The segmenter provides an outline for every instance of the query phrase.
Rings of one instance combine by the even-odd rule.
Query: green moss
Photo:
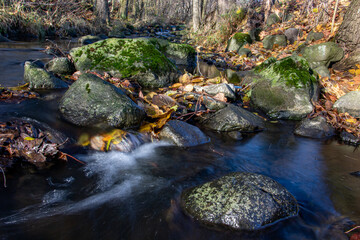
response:
[[[134,76],[140,73],[151,72],[158,74],[166,73],[170,71],[176,71],[175,66],[152,44],[146,39],[119,39],[111,38],[78,48],[74,49],[70,53],[78,67],[82,70],[92,70],[111,71],[122,74],[120,75],[125,78]]]
[[[304,58],[296,56],[290,56],[277,61],[273,58],[269,59],[261,65],[256,68],[254,72],[257,72],[264,77],[272,80],[272,85],[284,83],[288,86],[299,88],[310,85],[312,83],[317,81],[317,77],[310,68],[308,62]]]
[[[235,39],[238,44],[242,43],[246,44],[247,43],[251,44],[252,42],[252,40],[249,34],[243,33],[237,33],[232,37]]]

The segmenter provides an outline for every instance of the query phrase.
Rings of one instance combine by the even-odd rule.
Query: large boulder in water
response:
[[[323,138],[330,137],[335,135],[335,129],[329,124],[327,122],[325,118],[321,116],[311,119],[306,119],[302,120],[298,126],[296,128],[294,132],[297,135],[305,137],[314,138]]]
[[[146,88],[152,88],[163,87],[177,79],[178,74],[176,66],[147,39],[142,38],[136,39],[122,39],[110,38],[92,44],[77,48],[71,50],[70,54],[74,61],[77,70],[83,71],[90,70],[96,70],[109,72],[113,75],[123,78],[136,78],[140,85]]]
[[[279,220],[297,215],[299,208],[296,199],[281,185],[271,178],[259,174],[249,173],[232,173],[221,178],[184,191],[181,196],[181,205],[185,212],[199,221],[210,226],[221,227],[225,227],[237,230],[256,230],[264,227]]]
[[[169,141],[177,145],[178,146],[184,147],[188,147],[200,145],[209,142],[210,139],[198,128],[195,126],[188,124],[188,123],[177,120],[170,120],[164,127],[159,134],[160,139],[162,140]]]
[[[340,112],[344,113],[346,112],[353,116],[353,117],[360,118],[360,91],[353,91],[346,94],[338,99],[333,106],[333,108],[337,109]]]
[[[300,120],[308,114],[312,112],[313,108],[312,101],[318,99],[318,85],[317,76],[314,75],[307,62],[304,58],[296,56],[290,56],[277,61],[275,58],[271,58],[266,61],[255,69],[255,73],[259,73],[261,77],[254,77],[252,85],[251,96],[251,103],[254,107],[258,108],[264,112],[270,117],[276,119],[285,119]]]
[[[264,128],[264,123],[263,119],[256,115],[240,107],[231,104],[226,107],[212,114],[210,114],[204,118],[201,118],[200,123],[203,126],[212,130],[223,132],[230,132],[234,131],[247,132],[253,132],[261,130]]]
[[[141,123],[145,116],[144,111],[136,104],[120,89],[92,74],[82,74],[76,82],[72,84],[72,85],[62,98],[60,102],[59,109],[65,119],[73,124],[81,126],[89,126],[104,123],[110,126],[120,128],[131,128],[138,127]]]
[[[24,67],[24,81],[28,83],[29,83],[29,88],[32,89],[52,89],[67,88],[68,86],[67,84],[60,79],[56,77],[51,73],[48,72],[37,64],[29,61],[26,61]]]
[[[252,42],[251,36],[250,35],[245,33],[239,33],[241,32],[237,33],[228,41],[228,45],[227,46],[226,51],[232,51],[239,52],[240,49],[246,44],[251,44]]]

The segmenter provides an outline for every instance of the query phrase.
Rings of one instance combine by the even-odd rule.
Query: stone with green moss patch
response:
[[[24,66],[24,80],[29,83],[29,88],[32,89],[50,89],[67,88],[68,86],[67,84],[60,79],[56,77],[52,74],[48,72],[44,69],[39,66],[35,63],[34,63],[27,61]]]
[[[233,51],[238,52],[244,45],[248,43],[251,44],[252,42],[252,40],[249,34],[238,32],[240,33],[236,33],[228,42],[228,44],[226,50],[227,51]]]
[[[135,78],[143,87],[150,88],[163,87],[177,78],[177,69],[175,65],[151,43],[149,39],[142,38],[134,39],[121,39],[112,38],[101,41],[85,46],[77,48],[71,50],[70,54],[74,61],[77,70],[85,71],[88,70],[94,70],[105,71],[122,78]]]
[[[253,85],[251,92],[251,103],[256,107],[262,110],[269,116],[276,119],[287,119],[300,120],[313,110],[312,100],[317,99],[318,93],[317,75],[313,73],[305,59],[298,56],[290,56],[277,61],[275,58],[270,58],[254,70],[255,73],[259,74],[259,77],[254,78]]]
[[[264,227],[279,220],[297,215],[299,208],[296,199],[281,185],[274,180],[263,175],[251,173],[232,173],[221,178],[184,191],[181,196],[181,206],[188,215],[205,224],[215,227],[225,227],[237,230],[256,230]]]

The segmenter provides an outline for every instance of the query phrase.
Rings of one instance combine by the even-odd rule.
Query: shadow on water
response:
[[[360,153],[352,147],[339,144],[334,140],[322,141],[293,136],[294,122],[280,122],[276,124],[268,124],[266,131],[247,136],[242,141],[234,141],[223,135],[205,130],[212,140],[210,144],[184,149],[162,143],[152,143],[144,145],[130,153],[111,152],[103,153],[88,151],[74,156],[88,163],[84,167],[71,163],[45,172],[31,173],[20,176],[8,176],[8,188],[0,187],[0,239],[201,239],[343,239],[343,219],[360,220],[360,179],[348,174],[360,170]],[[300,211],[298,216],[275,224],[261,231],[249,232],[220,231],[209,229],[183,214],[179,206],[179,200],[182,190],[236,171],[261,173],[277,180],[293,194],[300,204]],[[57,102],[62,93],[60,92],[45,99],[25,101],[19,104],[0,104],[1,121],[13,117],[29,117],[45,123],[55,129],[75,137],[79,136],[85,129],[76,128],[62,121],[57,114]]]

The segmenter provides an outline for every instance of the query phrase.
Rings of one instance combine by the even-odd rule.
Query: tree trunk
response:
[[[200,11],[199,0],[193,0],[193,29],[195,32],[199,30],[200,26]]]
[[[122,0],[121,7],[121,18],[125,20],[128,19],[129,2],[129,1],[130,0]]]
[[[338,33],[336,37],[337,42],[348,52],[352,52],[360,48],[360,0],[352,0],[348,8],[344,17],[344,19],[339,29]]]
[[[96,14],[99,22],[104,25],[109,23],[110,19],[109,7],[108,2],[107,0],[96,0]]]

